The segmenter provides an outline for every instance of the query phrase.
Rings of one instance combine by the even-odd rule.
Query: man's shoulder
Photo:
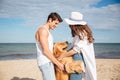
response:
[[[45,30],[43,26],[40,26],[38,30],[39,32],[40,30],[40,32]]]
[[[39,33],[42,34],[46,34],[48,32],[46,30],[42,25],[38,30]]]

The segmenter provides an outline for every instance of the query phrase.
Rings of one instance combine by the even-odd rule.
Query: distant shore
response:
[[[38,67],[37,65],[37,61],[34,59],[21,59],[19,60],[0,60],[0,80],[21,80],[19,79],[26,80],[42,80],[41,72],[40,72]],[[97,76],[98,80],[120,80],[120,59],[96,59],[97,69]]]

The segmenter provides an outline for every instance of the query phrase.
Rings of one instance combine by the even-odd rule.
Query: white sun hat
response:
[[[88,23],[84,21],[83,20],[83,14],[82,14],[79,12],[71,12],[70,18],[68,19],[66,18],[64,19],[66,22],[67,23],[70,25],[86,25]]]

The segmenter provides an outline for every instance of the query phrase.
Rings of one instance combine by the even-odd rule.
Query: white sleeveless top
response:
[[[39,42],[37,41],[36,41],[37,55],[37,61],[39,66],[40,66],[49,62],[52,62],[48,59],[50,58],[47,58],[43,52],[42,48]],[[45,27],[44,27],[48,32],[49,33],[48,40],[48,45],[51,52],[53,53],[53,38],[51,34],[47,28]]]

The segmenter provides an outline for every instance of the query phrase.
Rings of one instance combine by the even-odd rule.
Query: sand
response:
[[[27,60],[12,60],[0,61],[0,80],[42,80],[41,74],[37,65],[37,64],[36,60],[29,59]]]
[[[34,59],[25,59],[27,60],[23,59],[25,60],[1,60],[0,63],[0,80],[42,80],[41,72],[40,72],[38,67],[37,65],[37,61]],[[97,69],[97,76],[98,80],[120,80],[120,59],[96,59]]]
[[[120,59],[98,59],[96,60],[97,66],[97,74],[98,80],[120,80]]]

